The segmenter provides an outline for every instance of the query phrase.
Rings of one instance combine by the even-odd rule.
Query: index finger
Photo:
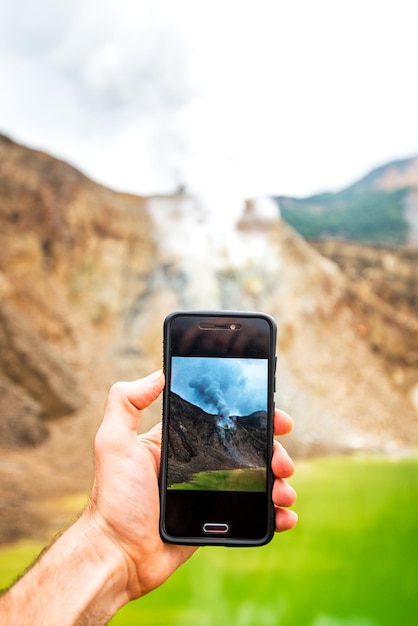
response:
[[[293,427],[293,420],[288,413],[280,409],[276,408],[274,414],[274,436],[284,435],[290,433]]]

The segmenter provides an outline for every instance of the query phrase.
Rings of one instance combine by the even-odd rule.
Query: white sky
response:
[[[180,183],[200,192],[246,197],[269,194],[304,195],[343,187],[386,161],[418,154],[417,112],[418,4],[414,0],[87,0],[0,0],[0,131],[20,142],[45,150],[72,163],[93,178],[113,188],[145,194],[172,191]]]

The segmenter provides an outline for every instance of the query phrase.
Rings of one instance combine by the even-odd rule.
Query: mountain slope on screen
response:
[[[265,467],[266,447],[266,414],[263,410],[247,416],[236,417],[236,427],[232,429],[225,429],[218,425],[219,416],[209,414],[172,392],[170,398],[169,439],[169,484],[187,481],[193,474],[203,471],[226,470]]]

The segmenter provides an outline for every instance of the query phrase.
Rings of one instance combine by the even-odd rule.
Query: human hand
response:
[[[160,459],[161,427],[157,426],[139,437],[136,432],[141,412],[157,398],[164,386],[164,375],[159,371],[143,379],[128,383],[116,383],[110,391],[104,418],[95,439],[95,478],[89,505],[76,522],[57,538],[21,579],[0,598],[0,612],[4,626],[24,626],[29,623],[53,626],[59,623],[65,626],[105,624],[127,602],[150,591],[165,581],[175,569],[191,556],[197,548],[163,543],[159,535],[159,501],[158,478]],[[295,502],[295,493],[285,480],[294,472],[293,463],[282,446],[275,442],[271,466],[275,477],[273,488],[273,499],[276,509],[276,530],[281,531],[292,528],[297,520],[296,514],[286,508]],[[292,420],[286,413],[277,410],[274,415],[276,436],[288,433],[292,426]]]
[[[298,518],[296,512],[287,508],[293,506],[296,500],[296,493],[292,487],[287,483],[286,479],[292,476],[295,470],[294,463],[284,447],[275,439],[273,448],[272,465],[274,479],[272,495],[275,508],[275,524],[276,532],[280,532],[291,529],[296,525]],[[274,416],[274,432],[275,436],[282,436],[291,432],[293,425],[293,419],[284,411],[276,408]]]
[[[130,383],[117,383],[111,388],[104,418],[96,437],[95,446],[95,478],[93,490],[87,513],[97,525],[102,536],[110,540],[110,545],[117,546],[125,572],[126,601],[143,595],[161,584],[185,561],[192,555],[197,548],[164,543],[159,536],[159,501],[158,478],[160,460],[161,426],[158,425],[145,434],[138,436],[136,432],[142,410],[151,404],[161,392],[164,386],[164,376],[162,372],[157,372],[145,378]],[[279,443],[275,442],[272,463],[274,475],[273,498],[276,508],[276,531],[291,529],[297,521],[297,515],[286,508],[295,502],[295,492],[284,480],[293,474],[294,468],[293,462]],[[275,410],[275,435],[283,435],[292,429],[292,420],[285,412]]]
[[[164,374],[159,371],[142,379],[131,382],[121,382],[114,384],[110,390],[104,417],[95,439],[95,478],[88,512],[99,526],[100,532],[118,548],[126,573],[125,587],[127,595],[127,601],[142,596],[157,587],[169,577],[175,569],[190,557],[195,550],[189,547],[165,544],[161,540],[159,534],[159,497],[158,478],[160,458],[161,427],[158,425],[145,434],[137,436],[137,430],[142,410],[149,406],[160,394],[164,386]]]

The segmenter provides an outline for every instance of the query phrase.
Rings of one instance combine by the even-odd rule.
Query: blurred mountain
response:
[[[387,246],[373,246],[346,241],[331,240],[319,240],[311,243],[320,253],[334,261],[344,272],[352,283],[356,283],[358,292],[374,294],[393,309],[392,314],[401,316],[405,320],[413,320],[418,314],[418,248],[395,248]]]
[[[374,170],[358,182],[338,193],[325,193],[304,198],[277,197],[283,219],[291,225],[308,240],[333,238],[373,244],[404,246],[418,248],[418,156],[385,165]]]
[[[277,404],[289,411],[295,419],[294,433],[285,440],[293,455],[369,451],[401,455],[418,444],[418,321],[413,308],[404,311],[389,304],[372,284],[366,289],[335,263],[322,255],[280,219],[276,203],[267,198],[247,201],[238,224],[229,219],[228,200],[214,193],[210,207],[185,193],[145,198],[111,191],[86,178],[68,164],[0,137],[0,447],[0,540],[9,540],[40,527],[50,512],[46,503],[59,494],[89,489],[92,473],[91,450],[110,384],[119,379],[134,379],[162,365],[162,321],[171,310],[196,308],[262,310],[274,315],[278,325]],[[160,418],[161,406],[158,402],[143,415],[142,430]]]
[[[0,537],[11,538],[24,532],[35,514],[41,522],[42,513],[30,502],[38,496],[47,495],[55,484],[62,491],[88,487],[91,474],[91,454],[93,437],[103,409],[106,392],[111,382],[124,376],[121,355],[132,348],[125,340],[125,323],[128,310],[147,288],[148,278],[152,270],[154,245],[150,234],[151,224],[143,198],[113,192],[93,183],[72,167],[45,154],[22,147],[5,137],[0,137],[0,444],[0,496],[2,484],[9,495],[0,499],[6,509],[0,514]],[[149,363],[144,357],[142,367],[133,376],[159,364],[159,354]],[[27,454],[19,451],[44,441],[44,445]]]

